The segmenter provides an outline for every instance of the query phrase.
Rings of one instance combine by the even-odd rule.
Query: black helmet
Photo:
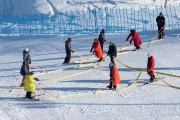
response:
[[[110,45],[114,44],[110,41],[109,44]]]
[[[136,30],[133,29],[131,29],[130,32],[132,33]]]
[[[102,29],[102,32],[105,33],[107,31],[104,29]]]
[[[162,12],[160,12],[159,14],[161,17],[162,13]]]
[[[68,41],[72,41],[72,39],[70,38],[68,38]]]

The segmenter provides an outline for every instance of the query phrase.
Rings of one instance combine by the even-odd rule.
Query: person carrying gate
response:
[[[131,28],[130,33],[127,38],[126,41],[128,41],[128,40],[132,35],[132,40],[131,38],[130,43],[131,44],[133,40],[134,42],[134,46],[137,47],[133,50],[136,51],[134,50],[139,50],[140,48],[141,43],[142,45],[142,41],[139,35],[136,31],[137,30],[132,29]]]
[[[92,45],[90,52],[92,52],[93,51],[93,54],[95,52],[95,54],[97,58],[101,58],[98,60],[99,63],[101,61],[103,60],[103,52],[102,52],[101,46],[99,40],[96,38],[94,40],[93,44]],[[94,51],[93,51],[94,50]]]
[[[114,57],[118,56],[117,55],[117,48],[115,44],[111,42],[109,42],[109,49],[107,55],[109,55],[111,60],[111,64],[112,63],[115,65]]]
[[[117,67],[116,68],[115,64],[111,63],[109,64],[110,74],[110,83],[108,87],[107,85],[108,88],[112,90],[116,90],[117,84],[119,84],[121,80],[120,81],[120,77]]]
[[[165,22],[165,18],[162,13],[161,11],[159,14],[159,16],[157,16],[156,20],[158,28],[158,39],[163,39],[164,37],[164,30]]]
[[[63,64],[68,63],[70,62],[71,58],[71,52],[75,52],[74,51],[73,49],[72,51],[71,44],[72,39],[70,38],[67,39],[69,40],[66,40],[65,44],[66,56],[64,61]]]
[[[148,57],[147,68],[147,72],[150,77],[150,78],[149,82],[153,82],[155,78],[154,71],[153,73],[155,64],[154,56],[150,53],[148,53]]]
[[[105,32],[105,28],[104,30],[103,28],[99,35],[98,39],[100,43],[102,51],[103,51],[103,46],[105,42],[106,44],[105,34],[104,36]]]

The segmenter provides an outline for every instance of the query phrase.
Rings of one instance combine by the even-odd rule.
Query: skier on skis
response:
[[[99,35],[98,39],[100,43],[102,51],[103,51],[103,44],[106,43],[105,37],[104,33],[105,35],[105,29],[102,29],[102,30]]]
[[[107,86],[109,89],[116,90],[117,84],[121,83],[120,82],[120,77],[117,67],[116,68],[115,64],[111,63],[109,64],[110,72],[110,82],[109,86]]]
[[[154,72],[153,72],[155,64],[155,61],[153,55],[150,53],[148,53],[148,57],[147,68],[147,73],[149,74],[150,78],[149,82],[153,82],[153,81],[155,78]]]
[[[142,41],[138,33],[133,29],[132,30],[131,28],[130,33],[127,38],[126,41],[128,41],[128,40],[132,35],[132,40],[131,38],[130,43],[131,45],[132,41],[134,41],[134,45],[136,48],[135,47],[134,51],[140,49],[140,45],[142,44]]]
[[[74,51],[73,49],[72,51],[71,44],[72,39],[70,38],[69,37],[67,41],[66,39],[65,45],[66,55],[64,62],[64,64],[67,63],[69,63],[71,59],[71,52],[75,52]]]
[[[36,88],[34,83],[35,81],[32,75],[33,75],[33,72],[29,72],[26,76],[25,74],[25,79],[26,79],[24,83],[24,90],[26,91],[26,95],[25,98],[31,99],[35,98],[34,97],[33,98],[31,94],[33,93],[31,92],[35,92]]]
[[[25,75],[29,73],[29,64],[31,64],[31,58],[29,53],[29,49],[27,48],[26,47],[23,51],[23,62],[21,68],[20,73],[23,77],[20,87],[24,86],[25,76]]]
[[[99,40],[96,38],[95,38],[90,51],[91,53],[93,51],[93,54],[95,52],[96,57],[101,59],[98,60],[98,62],[99,62],[103,60],[103,54]],[[92,50],[94,49],[94,51]]]
[[[111,42],[109,42],[109,49],[107,55],[109,55],[111,60],[111,63],[115,64],[114,57],[118,56],[117,55],[117,49],[115,44]]]
[[[157,16],[156,20],[158,28],[158,39],[163,39],[164,35],[164,30],[165,22],[165,18],[162,13],[161,11],[159,14],[159,16]]]

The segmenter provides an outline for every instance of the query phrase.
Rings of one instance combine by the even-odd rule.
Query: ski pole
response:
[[[76,52],[74,52],[74,53],[84,59],[88,60],[88,58],[83,56]]]
[[[79,66],[84,62],[86,62],[84,61],[89,59],[85,57],[76,52],[74,52],[74,53],[82,58],[82,60],[79,65]]]
[[[106,82],[99,87],[95,92],[94,90],[94,94],[95,94],[107,85],[110,81],[109,81],[107,82]]]
[[[43,72],[48,73],[46,71],[38,67],[33,64],[30,64],[30,66],[32,66],[37,69],[41,70]]]
[[[37,99],[40,100],[39,96],[41,96],[40,91],[38,91],[37,94],[35,92],[35,98],[37,95]],[[36,89],[41,90],[39,88]],[[43,93],[42,95],[44,95]],[[37,87],[37,86],[36,85],[36,87]]]
[[[120,49],[123,49],[128,43],[126,40],[121,47]]]
[[[37,87],[37,84],[36,87],[37,88],[40,90],[42,90],[43,91],[51,96],[55,97],[53,98],[57,98],[59,97],[51,93],[46,90],[39,87]]]
[[[24,83],[24,80],[22,81],[11,89],[10,92],[12,92],[16,89],[23,83]]]

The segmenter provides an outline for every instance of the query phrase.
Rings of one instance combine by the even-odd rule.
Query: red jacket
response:
[[[116,85],[120,83],[120,76],[118,70],[116,66],[114,66],[111,68],[110,75],[111,79],[113,82],[112,81],[113,85]]]
[[[153,71],[151,70],[154,70],[155,62],[154,57],[152,56],[148,58],[147,69],[149,70],[148,73],[149,75],[153,75]]]
[[[91,50],[94,49],[95,50],[95,54],[97,58],[102,58],[103,56],[102,50],[101,47],[100,42],[98,40],[95,42],[93,42]]]
[[[133,42],[134,40],[134,46],[137,47],[141,45],[142,43],[142,41],[139,35],[135,30],[134,32],[129,34],[126,40],[127,41],[128,40],[131,35],[132,37]]]

